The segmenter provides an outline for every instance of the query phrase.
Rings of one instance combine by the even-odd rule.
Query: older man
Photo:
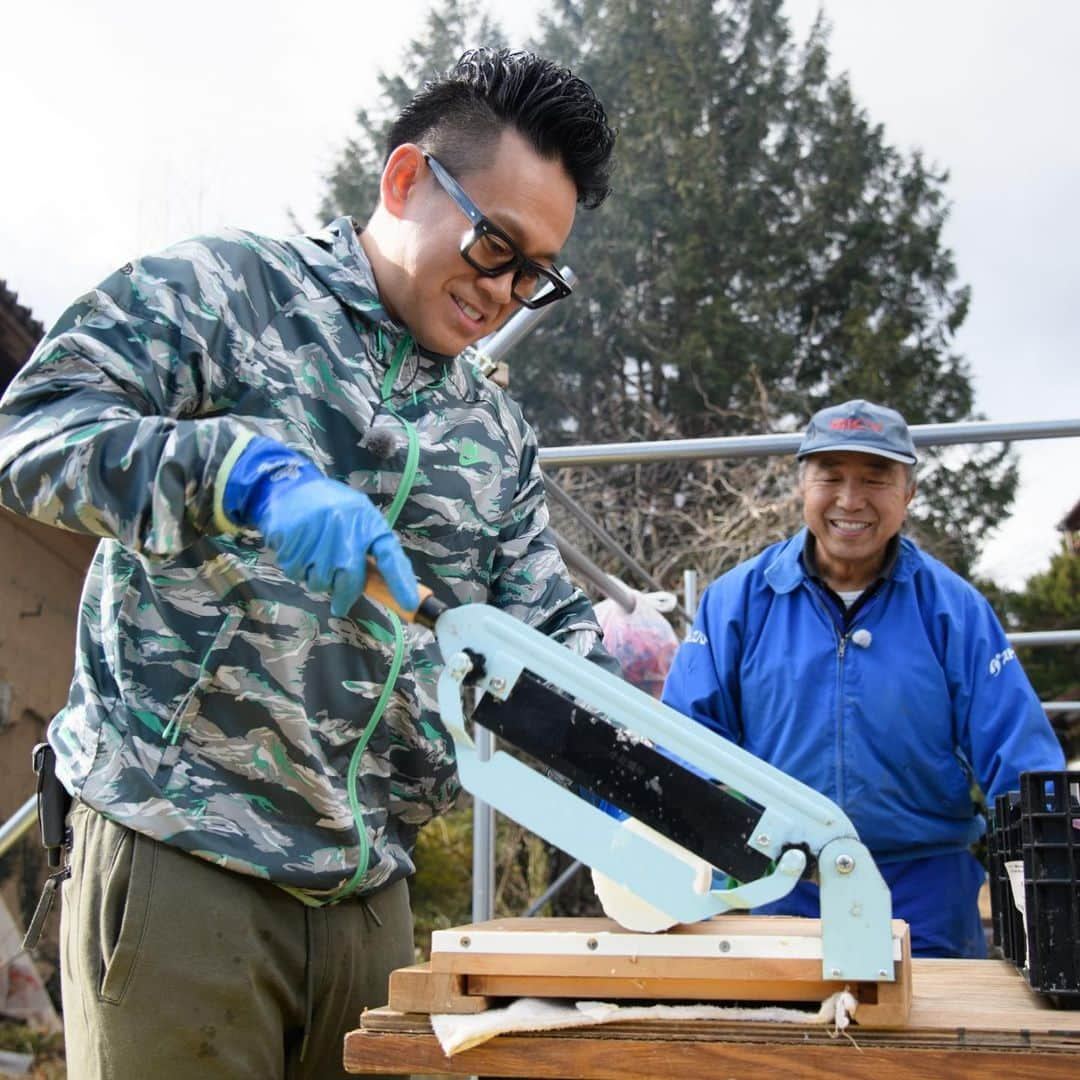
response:
[[[723,574],[704,594],[693,633],[681,647],[665,685],[663,701],[833,799],[851,818],[891,888],[895,916],[911,923],[913,949],[918,955],[979,957],[986,954],[976,901],[985,874],[969,849],[986,828],[971,795],[976,782],[990,798],[1016,787],[1020,770],[1064,768],[1063,754],[1034,692],[989,604],[972,586],[899,533],[915,490],[915,451],[906,423],[898,412],[860,399],[821,410],[811,420],[797,455],[805,529]],[[790,895],[763,912],[817,916],[817,886],[802,881]]]

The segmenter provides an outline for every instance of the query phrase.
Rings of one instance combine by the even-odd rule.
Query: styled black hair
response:
[[[402,143],[415,143],[433,155],[453,173],[461,175],[489,165],[503,130],[513,126],[545,160],[559,158],[577,188],[579,204],[594,209],[608,196],[615,133],[607,124],[605,112],[591,87],[568,70],[530,52],[501,49],[479,48],[466,51],[448,73],[424,85],[396,118],[387,138],[387,156]]]

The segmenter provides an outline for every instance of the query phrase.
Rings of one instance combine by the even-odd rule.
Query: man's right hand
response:
[[[414,611],[420,605],[416,579],[409,560],[379,510],[364,493],[322,475],[311,461],[273,440],[258,436],[245,447],[226,479],[222,505],[230,521],[259,529],[286,575],[314,592],[330,592],[332,615],[344,618],[363,593],[367,577],[367,556],[372,556],[394,599],[404,611]]]

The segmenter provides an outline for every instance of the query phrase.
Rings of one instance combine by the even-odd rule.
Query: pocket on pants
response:
[[[101,905],[99,913],[99,937],[101,953],[101,975],[99,993],[101,1000],[115,1004],[121,1003],[134,974],[147,926],[157,859],[157,845],[155,841],[125,828],[117,827],[120,837],[102,884]]]

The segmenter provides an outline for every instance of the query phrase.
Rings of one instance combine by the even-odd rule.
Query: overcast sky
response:
[[[277,234],[290,233],[292,216],[304,227],[316,225],[325,176],[352,131],[355,108],[374,101],[376,72],[396,66],[409,39],[421,31],[427,0],[305,0],[188,0],[182,5],[112,0],[40,0],[4,6],[5,57],[0,69],[5,154],[0,179],[0,279],[48,326],[74,297],[132,256],[228,223]],[[1080,4],[1045,0],[824,0],[832,25],[832,71],[848,73],[857,99],[900,149],[921,148],[931,161],[948,169],[953,212],[944,238],[955,254],[961,281],[974,287],[971,313],[956,342],[973,370],[977,409],[996,422],[1080,418],[1080,141],[1074,136],[1080,79],[1074,44],[1080,37]],[[1045,566],[1061,540],[1054,526],[1080,497],[1080,438],[1020,443],[1022,486],[1011,518],[987,546],[980,571],[1014,587]],[[516,45],[529,35],[531,4],[490,3]],[[787,10],[801,36],[817,11],[817,0],[788,0]]]

